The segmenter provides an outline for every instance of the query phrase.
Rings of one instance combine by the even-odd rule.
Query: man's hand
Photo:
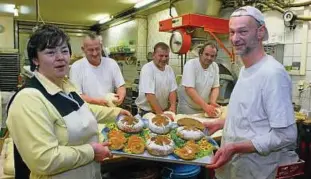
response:
[[[234,145],[231,143],[229,144],[227,144],[219,149],[216,153],[214,157],[212,158],[211,163],[212,164],[206,165],[206,168],[215,169],[216,169],[222,166],[228,162],[228,161],[232,159],[232,158],[235,153]]]
[[[206,105],[203,106],[203,109],[208,115],[209,116],[211,117],[216,116],[216,108],[214,106],[206,104]]]
[[[128,111],[123,109],[122,108],[119,114],[121,115],[130,116],[132,117],[132,114]]]
[[[115,100],[112,102],[118,106],[121,105],[124,99],[125,98],[121,98],[118,94],[115,94],[115,97],[118,99],[116,100]]]
[[[220,105],[216,103],[211,103],[209,104],[216,108],[220,107]]]
[[[162,114],[166,116],[172,121],[174,121],[174,118],[172,114],[164,113]]]
[[[94,151],[94,160],[98,162],[100,162],[104,160],[104,159],[108,157],[111,158],[112,156],[112,155],[108,147],[109,145],[109,143],[108,142],[100,143],[93,142],[89,144],[92,146],[92,147]]]
[[[172,106],[167,110],[170,111],[176,114],[176,107]]]
[[[208,134],[211,135],[217,131],[223,128],[224,124],[225,121],[221,119],[213,119],[203,122],[203,124],[208,130]]]

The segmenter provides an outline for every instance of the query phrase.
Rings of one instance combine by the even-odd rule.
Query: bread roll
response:
[[[113,93],[109,93],[107,94],[106,94],[104,98],[107,102],[107,105],[110,107],[116,107],[117,105],[113,102],[119,99],[118,98],[114,96],[117,94]]]
[[[206,113],[204,113],[204,116],[208,118],[219,118],[221,116],[222,112],[221,108],[217,108],[215,109],[216,111],[216,115],[214,116],[210,116]]]

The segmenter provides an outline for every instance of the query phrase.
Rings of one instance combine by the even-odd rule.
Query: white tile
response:
[[[301,56],[301,45],[299,42],[298,44],[294,44],[294,46],[293,53],[294,51],[293,56],[298,57],[296,56]]]
[[[307,57],[306,66],[306,70],[308,70],[306,71],[311,70],[311,56]]]
[[[306,70],[306,72],[305,79],[309,81],[310,83],[311,81],[311,70]]]
[[[307,55],[310,56],[311,56],[311,43],[308,43],[308,48]],[[310,35],[311,37],[311,32]]]
[[[293,57],[293,62],[300,62],[301,61],[301,57],[299,56],[297,57]]]
[[[283,60],[283,65],[286,66],[292,66],[293,58],[294,57],[284,57]]]
[[[302,25],[298,24],[300,25],[297,25],[296,29],[294,31],[294,42],[297,43],[301,43],[303,37],[302,30]]]
[[[293,44],[285,44],[284,47],[284,56],[293,56],[294,46]]]
[[[285,41],[286,45],[288,43],[293,43],[294,41],[294,32],[289,30],[290,29],[285,29],[285,35],[284,33],[285,37]]]
[[[311,22],[308,22],[308,42],[311,42]]]
[[[179,64],[179,59],[174,58],[169,60],[169,65],[172,66],[178,66]]]

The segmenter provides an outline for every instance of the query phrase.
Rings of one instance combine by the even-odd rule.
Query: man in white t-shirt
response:
[[[170,50],[168,45],[162,42],[158,42],[154,47],[153,60],[146,64],[142,67],[140,75],[139,88],[139,95],[135,102],[138,108],[139,112],[141,116],[148,112],[152,112],[156,114],[161,114],[165,111],[168,110],[176,113],[176,100],[177,96],[176,92],[177,88],[177,85],[174,72],[172,68],[168,65],[169,59],[169,54]]]
[[[74,83],[76,87],[81,93],[81,97],[87,102],[92,104],[103,105],[107,106],[107,100],[104,98],[107,93],[116,93],[117,101],[114,101],[115,104],[120,105],[123,101],[125,97],[126,93],[125,82],[120,69],[116,61],[110,58],[102,57],[102,46],[100,42],[100,38],[94,33],[90,33],[85,37],[83,41],[83,45],[81,48],[85,54],[85,57],[80,60],[76,61],[71,67],[70,74],[70,80]]]
[[[217,64],[214,60],[216,59],[218,50],[216,45],[212,42],[209,42],[203,45],[199,51],[199,58],[192,59],[187,62],[184,67],[182,79],[182,83],[178,90],[178,99],[179,97],[178,106],[178,113],[185,114],[193,114],[205,112],[211,116],[215,115],[215,107],[220,106],[216,103],[219,93],[219,68]]]
[[[278,166],[292,164],[298,161],[298,156],[295,152],[297,136],[297,130],[292,103],[292,85],[290,77],[282,65],[271,56],[266,54],[263,45],[263,41],[268,40],[269,35],[265,25],[264,16],[259,10],[251,6],[237,8],[232,14],[229,23],[229,34],[230,40],[235,50],[236,54],[240,55],[244,65],[240,72],[238,80],[232,92],[229,103],[227,116],[225,120],[219,119],[205,122],[205,126],[207,127],[210,134],[218,129],[223,128],[223,132],[221,146],[217,151],[211,161],[211,164],[205,167],[216,168],[216,179],[275,179]]]

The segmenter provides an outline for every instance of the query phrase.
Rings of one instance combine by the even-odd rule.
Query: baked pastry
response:
[[[119,130],[111,130],[108,134],[108,140],[110,144],[109,147],[112,150],[119,150],[123,148],[127,140],[125,137],[123,132]]]
[[[151,138],[147,140],[146,146],[147,150],[151,155],[160,156],[166,156],[170,154],[174,151],[174,145],[175,147],[173,140],[168,137],[169,136],[163,135],[159,135],[157,136],[151,137]]]
[[[127,133],[135,133],[140,132],[143,128],[144,124],[142,120],[134,117],[126,116],[121,116],[117,123],[118,128],[123,131]]]
[[[156,115],[154,113],[148,112],[150,113],[147,113],[141,117],[144,119],[147,119],[148,121],[154,117]]]
[[[145,150],[145,145],[144,140],[140,137],[136,135],[133,135],[129,137],[128,140],[127,144],[124,149],[124,152],[134,154],[142,154]]]
[[[204,116],[208,118],[219,118],[221,116],[222,112],[221,108],[217,108],[215,109],[216,113],[215,116],[210,116],[206,113],[204,113]]]
[[[195,159],[196,155],[200,150],[200,146],[193,141],[187,141],[185,145],[181,148],[177,148],[175,151],[174,149],[174,153],[181,158],[185,160],[191,160]]]
[[[205,128],[205,127],[202,122],[199,121],[195,119],[186,117],[184,118],[182,118],[177,121],[177,124],[180,126],[193,126],[201,130],[202,132]]]
[[[204,135],[203,130],[205,129],[204,125],[200,122],[194,119],[190,118],[183,118],[179,120],[178,119],[177,123],[179,126],[177,129],[177,135],[181,138],[185,140],[200,140]]]
[[[167,116],[163,115],[155,115],[153,118],[149,119],[149,129],[153,132],[157,134],[165,134],[169,132],[170,130],[171,121]]]

